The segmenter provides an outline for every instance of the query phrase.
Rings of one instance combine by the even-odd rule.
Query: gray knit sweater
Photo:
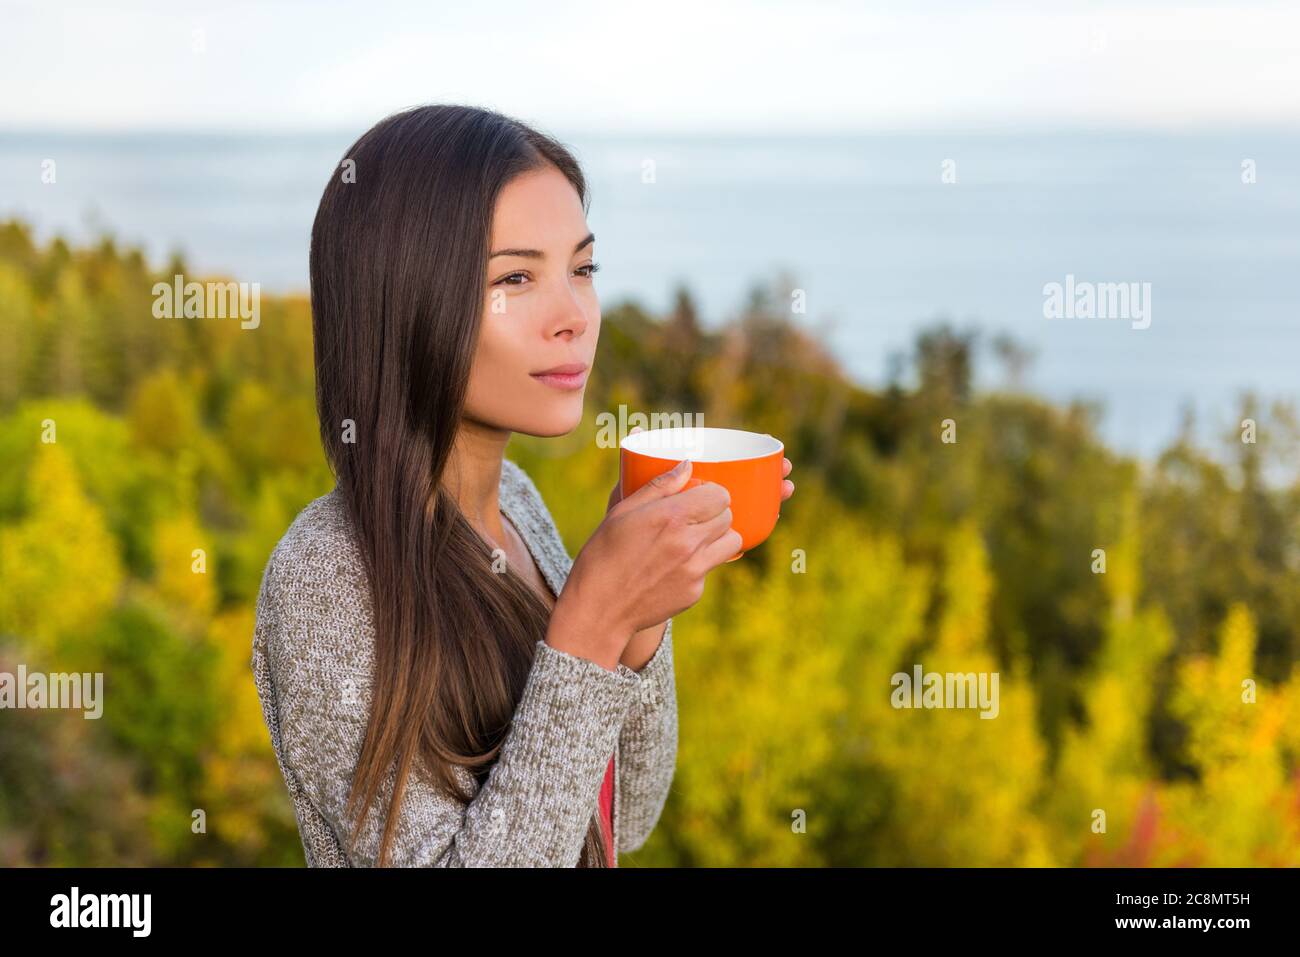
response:
[[[621,853],[639,849],[649,836],[666,802],[676,763],[678,723],[670,618],[660,647],[639,672],[620,663],[615,671],[537,641],[532,668],[497,761],[480,790],[464,769],[457,770],[474,796],[468,805],[446,796],[411,773],[389,859],[396,866],[577,866],[589,824],[598,812],[599,792],[611,754],[615,757],[613,816],[614,844]],[[338,488],[308,505],[294,521],[269,558],[259,594],[252,654],[254,676],[271,742],[292,800],[308,866],[374,866],[396,772],[392,769],[351,855],[342,849],[354,819],[343,820],[350,787],[369,716],[374,654],[372,601],[363,561]],[[503,463],[499,507],[519,532],[553,593],[559,595],[573,563],[532,479],[508,458]]]

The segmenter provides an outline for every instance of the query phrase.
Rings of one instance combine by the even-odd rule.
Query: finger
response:
[[[794,491],[794,483],[789,480],[784,480],[782,489],[781,500],[783,502],[791,497]]]
[[[712,520],[730,506],[731,499],[729,491],[717,482],[703,482],[697,486],[685,489],[668,499],[666,504],[678,509],[688,522],[693,524],[706,522]]]
[[[704,546],[696,553],[705,564],[707,568],[711,569],[726,562],[735,556],[742,549],[743,537],[734,529],[728,529],[717,538]]]
[[[709,519],[698,523],[692,526],[697,548],[711,544],[731,528],[734,517],[730,508],[724,508],[721,512]]]
[[[792,468],[792,462],[787,458],[783,458],[783,469],[782,473],[783,477],[788,476]]]

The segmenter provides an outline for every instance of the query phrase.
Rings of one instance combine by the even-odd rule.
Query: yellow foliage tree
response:
[[[205,812],[207,833],[225,850],[233,848],[245,859],[260,860],[273,849],[278,835],[267,825],[278,821],[280,833],[295,831],[294,816],[272,752],[255,686],[248,679],[251,655],[249,637],[254,625],[252,609],[243,608],[215,617],[207,634],[217,653],[210,679],[211,691],[224,705],[222,732],[202,754],[203,780],[196,802]]]
[[[1135,496],[1130,493],[1121,507],[1120,537],[1107,551],[1102,581],[1111,606],[1104,641],[1095,672],[1083,689],[1085,725],[1065,730],[1050,802],[1055,845],[1069,863],[1130,865],[1146,863],[1153,848],[1147,847],[1153,835],[1146,826],[1155,800],[1154,772],[1146,748],[1147,724],[1152,709],[1155,670],[1173,642],[1172,628],[1159,608],[1137,610],[1140,587],[1140,537]]]
[[[181,512],[158,522],[154,534],[155,587],[165,603],[176,611],[187,624],[194,625],[205,622],[216,606],[217,598],[213,549],[207,535],[191,513]]]
[[[70,456],[56,442],[40,445],[27,480],[27,513],[14,525],[0,529],[0,565],[5,585],[0,591],[0,618],[32,652],[55,664],[69,648],[60,644],[61,637],[69,636],[73,646],[115,602],[124,576],[116,544],[97,506],[85,495]]]
[[[192,388],[186,386],[174,369],[166,368],[156,371],[140,382],[132,394],[129,405],[128,419],[134,441],[141,447],[174,454],[196,442],[201,434],[199,418]]]
[[[1300,816],[1296,814],[1297,787],[1289,778],[1286,751],[1294,733],[1286,724],[1297,712],[1294,680],[1277,688],[1261,684],[1255,671],[1256,628],[1253,615],[1244,604],[1232,605],[1221,629],[1217,654],[1189,659],[1180,668],[1170,710],[1185,722],[1188,730],[1187,754],[1200,775],[1198,785],[1180,784],[1169,789],[1170,814],[1195,864],[1203,866],[1300,866]]]
[[[989,691],[994,673],[998,673],[996,718],[983,718],[993,709],[920,707],[888,709],[881,735],[880,761],[892,779],[894,803],[886,832],[879,835],[886,864],[938,866],[990,866],[1045,865],[1053,862],[1035,808],[1045,752],[1037,730],[1033,690],[1016,671],[1003,672],[987,646],[987,610],[993,582],[985,549],[975,526],[965,522],[949,534],[940,593],[942,610],[934,643],[921,653],[923,673],[987,676]]]

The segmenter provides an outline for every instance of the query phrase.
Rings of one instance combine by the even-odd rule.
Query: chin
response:
[[[572,433],[581,423],[583,415],[582,393],[578,393],[568,404],[557,403],[555,408],[544,410],[533,410],[513,431],[540,437],[556,437]]]

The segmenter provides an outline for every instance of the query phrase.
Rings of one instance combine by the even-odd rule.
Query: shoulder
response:
[[[370,590],[365,564],[342,494],[337,489],[309,503],[296,517],[272,551],[264,571],[257,602],[257,630],[276,639],[327,645],[336,653],[365,647],[356,641],[370,622]]]
[[[270,586],[270,598],[274,599],[281,589],[334,585],[365,577],[364,562],[341,491],[335,490],[312,501],[298,514],[271,553],[264,576],[264,586]]]

